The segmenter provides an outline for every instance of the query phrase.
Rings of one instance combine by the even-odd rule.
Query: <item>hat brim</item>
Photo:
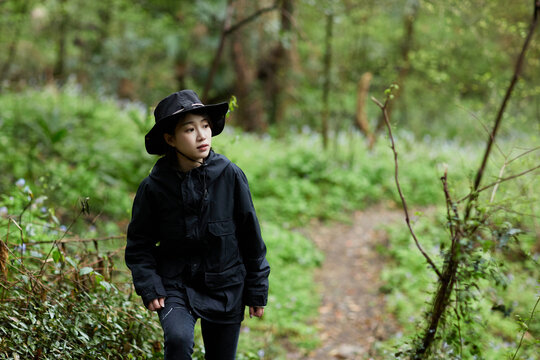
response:
[[[148,153],[155,155],[162,155],[166,153],[168,146],[163,137],[164,130],[172,121],[176,121],[182,116],[188,113],[204,113],[208,115],[211,124],[212,136],[217,136],[223,131],[225,124],[225,118],[228,111],[228,105],[227,101],[222,103],[205,105],[171,115],[162,119],[157,123],[153,127],[145,136],[145,146]]]

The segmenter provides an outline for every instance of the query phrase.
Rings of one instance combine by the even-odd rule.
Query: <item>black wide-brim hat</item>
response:
[[[220,135],[225,125],[225,119],[228,109],[228,103],[226,102],[215,104],[204,105],[193,90],[182,90],[168,96],[159,102],[154,111],[155,124],[151,130],[145,135],[145,145],[146,149],[149,154],[162,155],[166,153],[168,145],[165,141],[163,136],[164,130],[172,121],[176,121],[180,117],[190,112],[205,113],[209,118],[212,132],[212,136]]]

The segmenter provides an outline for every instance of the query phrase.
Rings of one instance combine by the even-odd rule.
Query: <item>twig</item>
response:
[[[516,357],[521,346],[526,332],[527,332],[528,328],[529,325],[532,320],[537,306],[540,301],[540,296],[538,296],[537,300],[534,306],[527,324],[526,323],[527,329],[524,330],[522,335],[518,346],[512,358],[512,360],[514,360]]]
[[[58,249],[58,245],[69,231],[73,225],[86,210],[85,206],[83,206],[83,207],[75,218],[64,232],[60,238],[55,240],[52,245],[51,248],[43,261],[41,268],[40,267],[39,277],[41,277],[43,273],[45,265],[54,248],[57,247]]]
[[[443,190],[445,195],[447,210],[447,214],[451,236],[452,249],[453,249],[458,238],[458,236],[461,232],[460,227],[455,225],[454,221],[457,220],[459,221],[459,215],[458,210],[454,202],[452,201],[448,187],[447,176],[447,170],[446,168],[444,174],[441,178],[443,185]],[[452,217],[450,210],[452,210],[454,216]]]
[[[117,236],[112,236],[97,238],[88,238],[82,239],[77,237],[75,238],[70,238],[51,241],[41,241],[37,242],[27,243],[27,245],[37,245],[53,243],[81,243],[88,242],[103,241],[119,239],[124,239],[126,235],[115,235]]]
[[[467,195],[458,201],[458,203],[470,198],[473,194],[477,194],[496,185],[501,183],[527,174],[540,168],[540,165],[537,165],[537,166],[517,174],[507,177],[498,179],[498,180],[477,190],[474,192]]]
[[[248,23],[254,20],[258,17],[267,12],[269,12],[277,9],[278,7],[278,2],[277,2],[272,5],[265,8],[262,8],[256,11],[252,14],[227,28],[224,32],[225,35],[229,35]]]
[[[408,207],[400,185],[399,179],[398,156],[395,146],[394,138],[391,129],[390,121],[386,109],[388,103],[388,99],[384,105],[375,98],[371,97],[372,101],[381,108],[388,132],[391,143],[391,148],[393,152],[394,156],[394,162],[395,168],[394,175],[396,184],[398,191],[402,204],[405,215],[405,219],[410,232],[414,240],[417,247],[424,257],[429,264],[441,280],[443,279],[440,272],[434,263],[429,256],[423,249],[419,242],[410,222]]]
[[[530,153],[535,151],[540,148],[540,147],[536,147],[536,148],[531,149],[509,160],[508,159],[509,156],[507,156],[503,154],[505,158],[505,161],[499,172],[498,178],[502,178],[504,171],[509,164],[518,159]],[[494,187],[492,193],[489,203],[493,202],[500,183],[496,183]]]
[[[526,151],[520,154],[508,161],[508,165],[509,164],[514,161],[532,152],[534,152],[540,150],[540,146],[533,148]]]

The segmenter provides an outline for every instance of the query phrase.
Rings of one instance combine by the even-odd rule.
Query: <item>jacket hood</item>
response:
[[[211,185],[231,163],[229,159],[222,155],[218,154],[211,150],[209,156],[207,157],[202,165],[191,170],[186,173],[201,174],[206,178],[206,187]],[[150,178],[154,181],[161,183],[167,186],[174,186],[174,185],[178,179],[179,170],[173,165],[167,157],[162,157],[155,164],[150,174]]]

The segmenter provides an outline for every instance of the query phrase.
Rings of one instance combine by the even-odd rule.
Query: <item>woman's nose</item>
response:
[[[204,128],[199,128],[197,131],[198,138],[202,140],[205,140],[206,138],[206,132],[205,134]]]

